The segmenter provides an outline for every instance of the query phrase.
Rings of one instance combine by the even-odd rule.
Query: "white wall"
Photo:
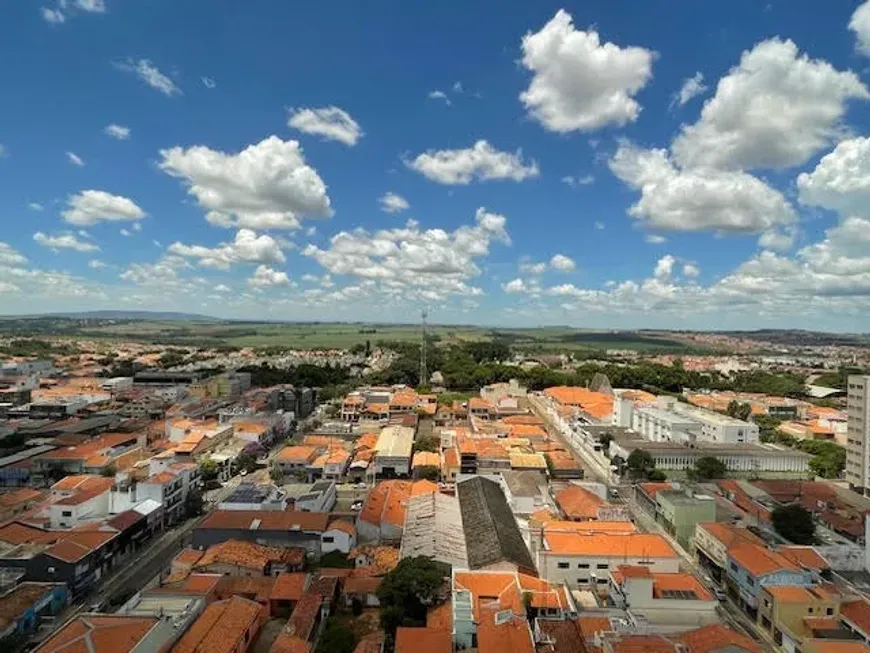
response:
[[[670,573],[679,572],[679,557],[646,559],[645,556],[593,556],[557,554],[551,551],[540,550],[538,554],[538,571],[542,577],[552,582],[563,582],[573,589],[592,589],[591,578],[592,574],[604,581],[596,583],[602,591],[606,591],[610,571],[621,565],[639,565],[649,567],[653,572]],[[567,564],[567,568],[560,568],[559,563]],[[580,565],[589,565],[582,569]]]
[[[333,551],[339,551],[346,554],[356,545],[356,538],[351,536],[343,530],[331,529],[324,532],[321,537],[321,550],[323,554]],[[332,537],[332,542],[326,541]]]

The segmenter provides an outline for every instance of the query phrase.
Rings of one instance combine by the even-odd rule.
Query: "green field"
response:
[[[212,320],[189,320],[25,318],[12,321],[0,320],[0,335],[15,336],[63,336],[98,339],[107,341],[130,340],[160,344],[194,347],[240,347],[306,349],[345,349],[368,342],[373,346],[382,341],[419,342],[421,338],[421,326],[414,324],[311,323],[232,322]],[[515,350],[529,353],[594,352],[610,349],[628,349],[648,353],[666,352],[691,353],[700,351],[673,333],[650,332],[581,330],[564,327],[518,328],[496,328],[462,325],[430,325],[427,330],[435,344],[444,345],[475,341],[499,341],[509,345]]]

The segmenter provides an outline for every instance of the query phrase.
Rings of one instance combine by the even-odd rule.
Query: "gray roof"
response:
[[[457,492],[465,535],[468,562],[471,569],[477,569],[504,561],[510,562],[522,568],[535,569],[534,563],[524,541],[510,508],[498,483],[481,477],[476,477],[457,484]]]
[[[546,482],[542,474],[539,472],[528,470],[522,471],[503,471],[502,476],[512,495],[516,497],[536,497],[541,495],[541,488],[546,486]]]

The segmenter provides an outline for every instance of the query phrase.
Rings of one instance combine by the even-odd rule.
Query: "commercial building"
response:
[[[276,547],[302,547],[311,555],[319,556],[321,551],[321,534],[327,530],[330,515],[323,513],[312,513],[293,511],[215,511],[206,517],[195,529],[192,538],[192,547],[204,548],[231,539],[247,540],[259,544]]]
[[[847,455],[845,471],[845,477],[851,488],[865,495],[870,494],[870,376],[862,376],[854,375],[848,377],[847,388]]]
[[[716,503],[713,497],[705,495],[689,494],[685,492],[676,490],[664,490],[656,494],[657,509],[656,514],[657,521],[664,527],[666,531],[678,541],[686,550],[694,540],[696,524],[715,521],[716,517]]]
[[[782,555],[761,545],[747,542],[737,542],[727,550],[726,585],[733,597],[754,617],[757,613],[761,589],[766,587],[790,585],[795,586],[810,586],[814,584],[814,578],[812,572],[800,568]]]
[[[804,642],[815,637],[818,631],[826,631],[826,637],[833,639],[849,639],[849,634],[838,622],[837,618],[841,596],[832,585],[820,585],[809,587],[782,585],[762,587],[759,594],[757,624],[785,651],[800,651]],[[832,636],[839,630],[842,637]]]
[[[620,608],[630,608],[633,615],[644,619],[651,624],[682,624],[696,626],[718,623],[717,607],[719,603],[704,586],[693,575],[686,573],[666,573],[652,572],[648,567],[640,566],[621,565],[610,571],[609,579],[608,599]]]
[[[619,421],[623,422],[627,420],[627,415],[631,415],[631,427],[645,439],[656,442],[673,442],[688,443],[705,442],[727,444],[757,443],[759,439],[758,425],[677,401],[674,397],[660,396],[654,405],[646,404],[635,404],[631,399],[621,398],[617,400]]]
[[[375,446],[374,473],[378,476],[409,476],[411,471],[411,458],[414,436],[414,428],[402,426],[389,426],[382,429]]]
[[[439,490],[436,484],[426,480],[418,481],[386,480],[377,484],[369,493],[358,517],[357,526],[360,542],[398,542],[402,539],[408,501],[413,496],[435,493]]]
[[[694,548],[700,564],[704,567],[717,582],[722,582],[728,565],[727,552],[732,545],[742,542],[764,545],[763,541],[748,529],[717,522],[710,522],[696,524],[694,539]]]
[[[468,568],[468,559],[460,505],[456,497],[438,493],[431,493],[411,497],[408,501],[399,558],[418,556],[422,555],[455,568]]]
[[[0,647],[4,647],[4,640],[13,636],[27,636],[36,631],[43,617],[54,617],[68,604],[68,593],[65,583],[50,583],[22,582],[0,596]]]

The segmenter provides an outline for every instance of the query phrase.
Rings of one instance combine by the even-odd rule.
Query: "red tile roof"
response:
[[[135,617],[112,615],[82,615],[65,624],[53,635],[36,649],[34,653],[119,653],[123,651],[132,651],[158,622],[156,617]]]
[[[452,653],[453,649],[452,635],[450,631],[426,628],[399,627],[396,632],[394,653]],[[484,652],[479,644],[478,651]]]
[[[255,637],[259,629],[259,622],[263,614],[263,609],[258,603],[239,597],[234,597],[229,599],[213,603],[206,608],[172,649],[172,653],[196,653],[201,651],[211,653],[230,653],[247,646],[245,642],[246,636]]]
[[[277,600],[298,601],[302,596],[308,582],[308,574],[299,572],[301,573],[281,573],[277,576],[275,584],[272,591],[272,599]]]
[[[199,529],[251,530],[255,526],[258,531],[269,531],[278,530],[282,531],[299,529],[304,531],[321,533],[326,530],[329,520],[329,515],[325,513],[319,513],[296,511],[238,511],[234,510],[224,511],[219,510],[210,514],[198,525]]]
[[[573,484],[563,490],[556,492],[555,496],[555,500],[566,516],[570,520],[597,519],[599,507],[600,508],[608,505],[606,501],[594,493],[580,486]]]
[[[732,647],[753,653],[761,653],[762,649],[758,643],[746,636],[719,624],[714,624],[684,633],[675,637],[689,649],[689,653],[708,653]]]
[[[870,636],[870,602],[864,598],[859,600],[843,603],[840,608],[840,617],[846,619],[857,627],[866,635]]]

